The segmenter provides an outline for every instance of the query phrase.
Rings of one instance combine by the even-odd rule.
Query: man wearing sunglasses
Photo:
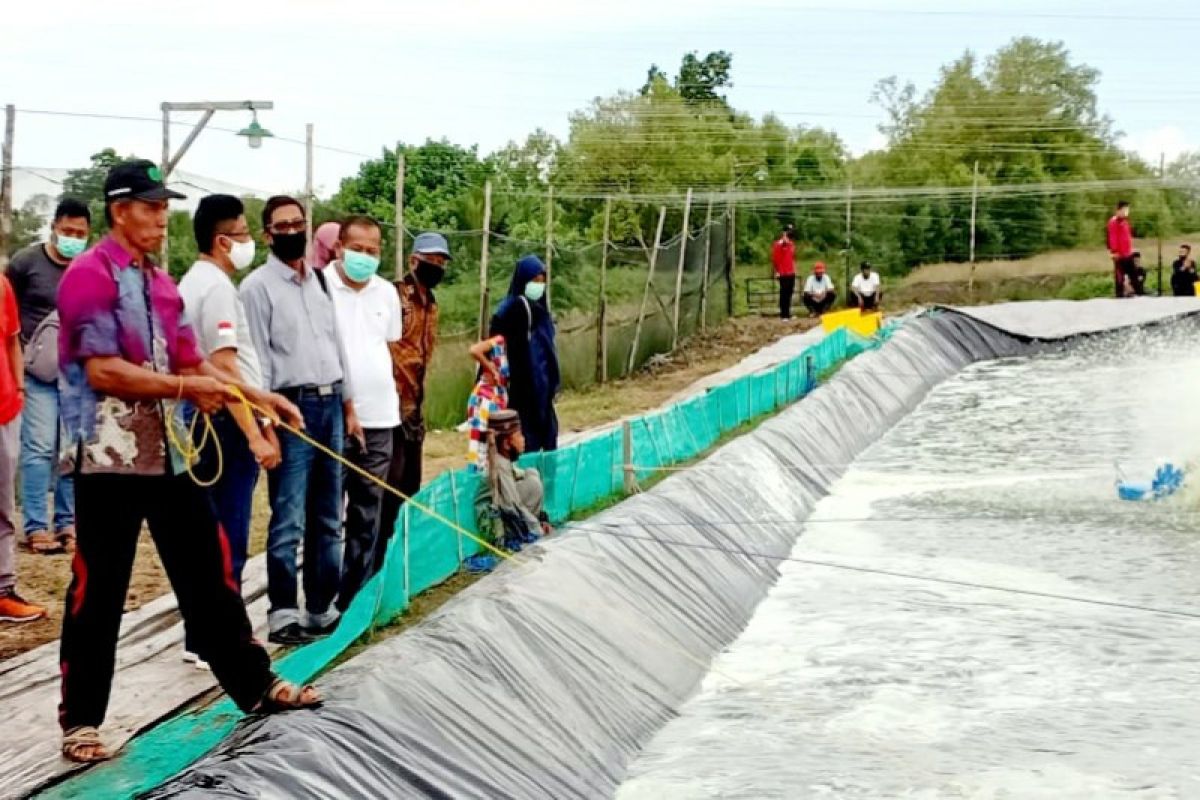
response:
[[[307,435],[339,454],[347,436],[363,436],[350,400],[352,392],[326,277],[306,262],[307,223],[303,206],[294,197],[276,196],[267,201],[261,218],[270,253],[267,262],[244,280],[240,289],[254,346],[259,355],[264,386],[283,395],[301,409]],[[333,631],[339,615],[334,603],[341,577],[342,542],[341,537],[342,465],[287,431],[279,434],[281,464],[267,475],[271,510],[267,546],[270,641],[284,645],[302,644]],[[303,579],[306,615],[301,616],[298,602],[297,561],[301,539],[304,543]]]

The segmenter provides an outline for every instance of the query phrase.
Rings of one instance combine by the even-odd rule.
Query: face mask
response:
[[[279,259],[285,262],[293,262],[303,258],[307,242],[306,233],[302,232],[282,234],[272,234],[271,250]]]
[[[59,234],[55,234],[55,248],[61,256],[67,259],[72,259],[77,256],[85,250],[87,245],[87,239],[70,237]]]
[[[379,258],[371,255],[355,251],[345,250],[342,257],[342,267],[347,277],[351,280],[357,282],[365,282],[377,272],[380,262]]]
[[[235,269],[240,271],[245,269],[250,266],[254,259],[256,252],[256,247],[253,241],[240,242],[235,240],[231,240],[232,245],[229,253],[229,257]]]
[[[440,267],[430,262],[422,260],[418,260],[415,272],[417,279],[428,288],[433,289],[441,282],[444,276],[444,270]]]
[[[545,293],[546,284],[539,282],[529,282],[524,289],[524,296],[531,301],[536,302],[542,299]]]

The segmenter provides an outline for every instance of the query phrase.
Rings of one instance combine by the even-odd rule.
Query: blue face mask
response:
[[[55,248],[61,256],[69,260],[74,258],[84,251],[87,246],[87,239],[70,237],[59,234],[55,234]]]
[[[541,300],[545,293],[546,284],[541,282],[531,282],[525,285],[524,294],[527,299],[534,302]]]
[[[342,266],[347,277],[356,282],[364,282],[377,273],[380,263],[378,257],[355,251],[345,250],[342,259]]]

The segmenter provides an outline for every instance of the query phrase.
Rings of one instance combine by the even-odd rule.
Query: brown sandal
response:
[[[57,532],[56,535],[57,541],[64,553],[69,554],[74,554],[76,547],[76,535],[75,528],[72,526]]]
[[[112,756],[103,743],[98,730],[91,726],[81,726],[70,729],[63,736],[61,751],[64,758],[77,763],[94,763],[110,759]]]
[[[306,685],[302,686],[277,678],[270,686],[253,710],[254,713],[267,714],[277,713],[285,711],[321,707],[323,700],[318,690],[313,685]]]
[[[30,552],[41,555],[50,555],[62,552],[63,544],[49,532],[42,530],[29,534],[24,541],[24,547]]]

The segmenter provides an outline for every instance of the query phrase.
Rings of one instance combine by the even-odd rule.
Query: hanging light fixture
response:
[[[249,126],[238,132],[237,135],[246,137],[250,148],[257,149],[261,147],[264,138],[270,138],[274,136],[272,132],[262,127],[257,120],[257,111],[251,105],[252,120]]]

